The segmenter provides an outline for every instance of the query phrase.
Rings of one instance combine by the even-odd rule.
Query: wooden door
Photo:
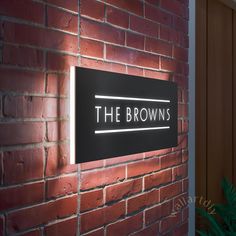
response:
[[[236,185],[236,80],[236,14],[233,8],[234,4],[229,4],[231,0],[226,0],[227,5],[218,0],[197,0],[196,15],[196,110],[196,195],[201,196],[215,203],[223,202],[222,191],[220,185],[221,179],[225,176]]]

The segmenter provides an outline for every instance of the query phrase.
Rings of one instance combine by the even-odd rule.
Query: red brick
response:
[[[35,93],[44,93],[44,85],[45,83],[44,78],[44,74],[40,72],[35,72],[25,71],[14,69],[0,68],[1,77],[0,78],[0,90],[5,92],[8,91],[20,92]]]
[[[69,93],[69,80],[68,76],[66,76],[62,74],[56,74],[51,73],[47,74],[47,82],[46,93],[52,94],[55,95],[60,95],[67,96]]]
[[[1,215],[0,218],[0,235],[4,236],[5,228],[5,219],[4,215]]]
[[[161,57],[161,69],[162,69],[172,72],[177,72],[177,62],[175,60],[167,58]]]
[[[104,3],[96,1],[97,0],[81,0],[80,3],[80,15],[88,17],[93,18],[100,21],[104,21],[105,13],[105,7]]]
[[[44,8],[43,4],[31,1],[31,0],[20,1],[18,0],[10,0],[12,1],[6,0],[1,0],[0,10],[0,14],[4,16],[14,17],[17,18],[41,24],[45,23],[44,22]]]
[[[180,47],[175,46],[174,49],[174,58],[178,60],[181,60],[187,62],[188,60],[188,50]]]
[[[47,55],[47,69],[51,71],[54,71],[69,72],[70,67],[78,65],[78,58],[74,56],[67,55],[55,53],[48,52]]]
[[[182,214],[178,213],[172,216],[170,216],[161,220],[160,227],[160,233],[163,233],[169,231],[174,228],[181,222],[181,215]]]
[[[173,25],[175,29],[182,32],[183,33],[187,34],[188,32],[188,21],[183,19],[184,18],[176,17],[178,16],[174,17],[173,21]]]
[[[4,116],[14,118],[42,118],[43,106],[43,99],[42,97],[24,96],[5,96],[4,99]]]
[[[148,20],[138,17],[134,16],[130,16],[130,29],[140,33],[144,34],[148,36],[156,37],[157,38],[159,34],[159,26],[158,24]]]
[[[178,0],[178,1],[187,6],[189,5],[189,0]]]
[[[156,6],[159,6],[160,0],[147,0],[145,1]]]
[[[78,16],[74,14],[52,7],[47,6],[47,26],[50,27],[51,27],[74,33],[78,33]]]
[[[129,75],[143,76],[144,70],[141,68],[134,67],[128,66],[127,65],[127,70]]]
[[[43,67],[37,67],[33,61],[27,61],[30,56],[24,55],[26,60],[20,61],[15,57],[9,57],[9,63],[26,67],[44,69],[44,73],[17,70],[1,69],[0,91],[8,95],[8,91],[21,93],[13,98],[20,98],[23,93],[37,93],[37,99],[41,99],[38,95],[50,94],[50,97],[62,96],[68,96],[69,88],[69,70],[70,64],[81,65],[86,67],[130,74],[172,81],[176,82],[181,90],[181,103],[187,103],[187,95],[188,69],[186,57],[188,40],[186,24],[187,20],[159,8],[160,0],[133,1],[119,0],[94,1],[86,0],[81,1],[81,29],[76,28],[78,23],[74,21],[77,17],[78,9],[78,0],[45,0],[45,4],[36,0],[36,3],[43,6],[44,13],[40,16],[46,20],[46,28],[33,25],[28,25],[6,22],[0,25],[0,38],[8,45],[20,45],[31,50],[41,50],[35,48],[42,48],[46,50]],[[82,177],[81,206],[79,211],[90,213],[106,208],[104,200],[108,202],[109,208],[115,206],[110,211],[111,216],[117,209],[115,202],[128,197],[121,206],[126,204],[121,216],[113,219],[108,223],[104,221],[101,225],[86,231],[86,235],[94,236],[111,235],[126,235],[130,234],[143,235],[157,235],[160,220],[168,219],[163,217],[167,217],[168,209],[163,210],[163,216],[156,220],[154,213],[158,216],[159,212],[150,213],[146,214],[148,225],[151,221],[155,224],[146,227],[141,214],[140,220],[125,222],[132,218],[126,216],[125,207],[131,206],[131,212],[140,210],[149,205],[141,200],[132,206],[130,197],[146,194],[141,193],[144,182],[147,187],[150,180],[150,185],[147,189],[160,187],[170,182],[165,182],[164,175],[158,177],[158,173],[166,172],[182,176],[183,171],[180,167],[181,163],[186,163],[187,158],[182,149],[187,147],[187,136],[181,136],[187,132],[187,117],[181,119],[179,146],[175,148],[110,159],[87,163],[80,165]],[[43,152],[42,161],[46,167],[42,168],[41,176],[33,179],[41,179],[45,177],[52,177],[46,179],[45,197],[53,198],[72,193],[71,189],[64,187],[63,179],[72,173],[77,174],[78,165],[67,165],[69,157],[69,145],[64,143],[59,146],[52,143],[69,138],[66,124],[49,120],[44,123],[42,129],[48,132],[43,137],[42,142],[51,140],[45,149],[46,161]],[[50,209],[46,216],[41,217],[39,209],[35,214],[39,212],[39,219],[36,220],[28,214],[22,214],[14,227],[7,228],[6,232],[12,235],[21,232],[33,233],[35,228],[36,235],[75,235],[76,224],[69,225],[65,223],[71,220],[71,214],[77,214],[77,205],[74,212],[67,215],[69,219],[50,215],[54,209]],[[14,102],[16,109],[8,103],[2,109],[7,108],[16,118],[48,118],[68,117],[66,104],[57,105],[61,99],[49,98],[44,98],[44,109],[42,114],[40,106],[34,114],[33,106],[24,104],[22,108]],[[159,40],[149,39],[154,43],[147,48],[148,52],[139,52],[144,50],[144,40],[146,36],[151,38],[156,36]],[[76,33],[80,30],[80,35],[85,35],[80,39],[75,35],[47,28],[47,26]],[[103,50],[104,45],[107,49],[116,48],[115,44],[125,46],[111,52],[111,58],[106,57],[107,50]],[[98,212],[98,217],[92,217],[85,224],[95,224],[102,218],[102,214]],[[154,55],[154,53],[168,56],[172,58],[169,63]],[[187,179],[181,179],[182,192],[187,191]],[[120,28],[125,28],[131,15],[131,30],[126,32]],[[152,159],[145,159],[153,156],[158,156],[159,162],[150,164]],[[178,0],[178,3],[183,4],[183,8],[187,9],[188,0]],[[9,221],[9,215],[20,211],[16,209],[5,214]],[[30,225],[22,226],[21,221],[28,219]],[[173,46],[173,56],[168,49],[164,45]],[[140,163],[139,170],[128,166]],[[104,19],[104,5],[106,3],[107,19]],[[132,177],[142,175],[144,180],[134,179]],[[131,172],[131,179],[126,181],[125,176]],[[66,210],[64,206],[57,206],[57,210]],[[66,25],[71,16],[73,18],[69,27]],[[108,190],[112,191],[110,200],[108,200]],[[145,15],[145,18],[134,16],[134,14]],[[174,152],[172,158],[168,158],[170,152]],[[31,177],[19,181],[31,181]],[[56,203],[52,201],[38,206]],[[94,188],[94,190],[84,192],[83,190]],[[77,55],[79,48],[81,57],[72,55]],[[160,170],[161,167],[170,169],[166,170]],[[176,196],[170,198],[172,203]],[[163,43],[162,47],[155,42]],[[152,181],[148,177],[155,176]],[[162,68],[158,65],[163,61]],[[62,9],[64,8],[75,12],[67,11]],[[48,19],[43,15],[48,13]],[[103,188],[96,188],[99,186],[107,186]],[[54,51],[61,50],[61,54]],[[53,7],[54,3],[58,7]],[[62,108],[67,113],[62,112]],[[82,179],[85,174],[86,179]]]
[[[20,236],[41,236],[42,234],[42,233],[41,229],[34,229],[36,230],[32,230],[26,233],[20,234]]]
[[[189,48],[189,36],[185,34],[180,34],[180,42],[179,43],[181,47],[185,48]]]
[[[48,199],[53,198],[59,197],[65,195],[76,193],[78,188],[78,178],[75,174],[74,176],[65,176],[54,179],[47,180],[46,185],[47,183],[46,187],[47,191],[46,190],[46,195]]]
[[[85,172],[81,174],[81,190],[89,189],[110,184],[124,179],[125,177],[125,166],[119,166],[121,167],[116,167],[99,170],[91,172]]]
[[[76,53],[78,52],[78,40],[77,36],[68,34],[61,32],[45,28],[41,28],[33,26],[13,23],[7,22],[5,22],[3,28],[4,26],[4,41],[13,43],[24,44],[35,46],[52,49],[56,49]]]
[[[189,124],[188,120],[183,119],[182,122],[182,131],[181,129],[182,133],[187,133],[188,132],[188,128]]]
[[[44,66],[44,59],[43,52],[42,50],[34,49],[26,47],[19,46],[5,45],[4,44],[3,51],[3,64],[10,65],[15,65],[25,67],[37,68],[42,69]]]
[[[3,183],[4,170],[3,165],[3,153],[0,153],[0,185],[4,184]]]
[[[184,163],[188,161],[188,151],[187,150],[183,150],[182,153],[182,162]]]
[[[173,207],[172,201],[170,201],[168,202],[162,203],[161,205],[155,206],[152,208],[145,211],[145,219],[146,225],[152,224],[153,223],[157,221],[161,218],[170,215],[172,212],[172,205]]]
[[[45,236],[65,236],[63,235],[70,236],[75,236],[77,231],[77,217],[62,221],[52,224],[49,225],[45,227]]]
[[[179,61],[179,71],[177,71],[178,73],[183,75],[184,77],[185,75],[185,83],[180,85],[183,87],[187,87],[188,89],[188,85],[187,81],[188,79],[187,77],[189,73],[189,65],[187,63]],[[178,83],[177,79],[176,82]]]
[[[4,173],[4,183],[7,184],[19,183],[35,179],[39,179],[43,177],[43,168],[44,156],[43,149],[41,148],[35,148],[37,149],[33,149],[14,151],[7,151],[3,153]]]
[[[187,207],[183,209],[182,214],[183,221],[184,221],[188,220],[189,216],[189,208]]]
[[[160,199],[161,201],[172,198],[173,197],[181,193],[182,191],[182,186],[181,182],[177,182],[172,184],[171,184],[167,186],[161,188],[160,191]]]
[[[126,63],[128,64],[141,66],[145,67],[158,69],[159,67],[159,56],[153,55],[146,53],[142,52],[138,52],[138,51],[120,47],[113,46],[111,45],[107,45],[107,49],[106,54],[107,59],[112,60],[119,62]]]
[[[174,168],[173,169],[173,180],[176,180],[174,181],[185,178],[186,176],[187,178],[188,173],[188,169],[187,164],[183,164],[185,165],[178,166]]]
[[[3,40],[4,36],[4,21],[2,20],[0,20],[0,39]]]
[[[78,1],[76,0],[64,1],[66,0],[44,0],[47,2],[53,4],[57,6],[63,7],[63,8],[77,12],[78,12]]]
[[[188,78],[184,76],[180,75],[176,75],[176,73],[173,78],[174,82],[176,82],[179,88],[184,89],[188,89]],[[183,101],[182,101],[183,103],[185,98],[186,100],[186,97],[184,97],[188,94],[183,94]],[[184,102],[187,103],[187,102],[188,101]]]
[[[183,93],[184,90],[180,88],[178,88],[178,103],[183,103],[183,96],[184,98]]]
[[[168,153],[172,150],[169,148],[165,149],[155,150],[153,151],[145,152],[145,158],[156,156],[160,156]]]
[[[1,95],[0,98],[0,119],[3,115],[3,99]]]
[[[166,184],[170,182],[171,182],[172,178],[172,173],[171,169],[167,169],[169,170],[160,171],[154,174],[144,177],[144,181],[145,187],[146,190],[155,187],[155,188],[161,185]]]
[[[35,143],[39,143],[43,141],[44,139],[44,134],[45,132],[44,127],[44,123],[42,122],[27,122],[23,123],[4,123],[0,124],[0,131],[1,129],[0,138],[0,145],[7,145],[22,144]]]
[[[20,207],[36,203],[44,200],[44,184],[45,183],[41,182],[39,183],[29,184],[21,186],[14,187],[8,188],[4,188],[0,189],[0,211],[6,210],[17,207]]]
[[[106,2],[120,8],[121,9],[125,9],[130,12],[135,13],[135,14],[143,16],[143,3],[137,0],[128,1],[126,0],[106,0]]]
[[[81,64],[83,67],[96,69],[100,70],[116,72],[121,73],[126,73],[126,67],[123,65],[115,63],[106,62],[99,60],[95,60],[86,58],[82,58],[81,60]]]
[[[81,36],[89,37],[90,38],[97,39],[102,41],[109,42],[117,44],[124,45],[125,39],[125,32],[119,29],[117,29],[108,25],[96,22],[86,19],[81,18]]]
[[[120,183],[115,185],[109,186],[106,189],[106,202],[111,202],[123,199],[136,193],[138,193],[142,191],[142,179],[137,179],[122,183]]]
[[[107,228],[107,236],[125,236],[142,228],[143,222],[143,217],[142,213],[140,213],[136,215],[125,219],[123,220],[110,225]]]
[[[182,119],[178,119],[178,134],[181,134],[182,132]]]
[[[148,4],[146,4],[145,7],[145,17],[149,19],[165,25],[171,26],[172,24],[172,18],[171,14],[167,13],[168,12],[163,11],[160,9],[155,7]]]
[[[160,28],[160,39],[168,41],[173,43],[178,44],[180,43],[180,33],[172,28],[171,28],[161,25]]]
[[[157,236],[159,232],[159,224],[157,223],[155,224],[154,224],[132,235],[135,236]]]
[[[180,226],[179,226],[175,229],[174,230],[174,235],[177,236],[187,236],[188,234],[188,222],[185,223]]]
[[[150,52],[159,54],[164,55],[171,57],[172,55],[172,45],[163,41],[150,38],[146,38],[145,45],[145,50]]]
[[[181,182],[183,182],[183,192],[187,192],[189,187],[189,180],[187,179],[185,179]]]
[[[106,10],[107,18],[107,22],[124,28],[128,28],[129,26],[129,15],[125,12],[109,6],[107,6]]]
[[[98,207],[103,205],[103,190],[99,189],[100,190],[89,191],[91,192],[82,193],[80,197],[80,203],[81,203],[80,207],[80,211],[83,212],[89,210],[94,209]]]
[[[167,168],[177,165],[181,163],[181,152],[175,152],[177,153],[172,153],[165,156],[161,157],[161,169]]]
[[[178,88],[178,103],[182,103],[183,101],[183,94],[182,96],[183,90],[180,88]]]
[[[137,34],[129,32],[126,32],[126,45],[129,47],[135,48],[139,49],[144,50],[144,36]]]
[[[102,229],[99,229],[90,233],[86,234],[86,236],[104,236],[105,235],[104,228],[100,228]]]
[[[174,209],[173,209],[175,213],[177,213],[183,210],[183,208],[187,207],[188,205],[188,194],[186,193],[179,195],[175,198],[173,199]]]
[[[63,117],[65,118],[69,116],[69,107],[68,103],[69,103],[68,99],[48,98],[44,98],[43,101],[43,117],[46,118],[50,118]]]
[[[46,176],[53,176],[61,174],[76,172],[78,168],[78,166],[76,165],[69,165],[69,145],[67,144],[59,144],[61,145],[56,145],[48,147],[47,149],[47,153],[46,172]]]
[[[48,130],[47,135],[47,140],[51,142],[55,141],[64,140],[69,138],[69,122],[67,121],[52,121],[47,123]]]
[[[73,196],[71,197],[65,198],[52,202],[44,203],[40,205],[27,208],[16,211],[8,214],[7,219],[7,226],[9,233],[13,233],[24,230],[44,224],[52,220],[54,220],[58,218],[62,218],[76,213],[77,211],[77,196]]]
[[[129,162],[137,160],[143,159],[144,156],[143,153],[138,153],[140,154],[135,154],[124,156],[122,156],[114,158],[106,159],[105,161],[105,165],[108,166],[114,165],[126,162]]]
[[[175,150],[186,149],[188,145],[188,135],[186,134],[182,134],[184,135],[179,135],[178,138],[178,146],[172,149],[175,151]]]
[[[98,168],[103,167],[104,167],[104,160],[96,160],[98,161],[94,161],[82,163],[81,162],[80,167],[81,171],[89,170]]]
[[[90,56],[99,58],[103,58],[104,54],[104,43],[92,40],[81,38],[80,39],[80,51],[81,55]]]
[[[127,173],[128,177],[131,177],[143,175],[154,171],[160,170],[160,162],[159,158],[153,158],[155,159],[150,159],[130,164],[127,165]]]
[[[128,205],[127,209],[128,213],[129,214],[134,212],[139,211],[149,206],[159,203],[160,200],[159,195],[159,190],[153,190],[153,191],[141,194],[141,195],[128,199],[127,203]]]
[[[183,94],[182,92],[183,96],[182,94],[183,98],[183,102],[185,103],[188,103],[189,97],[188,90],[183,90]],[[187,81],[184,82],[187,83]]]
[[[188,120],[183,119],[182,122],[182,133],[187,133],[189,130],[189,124]]]
[[[81,223],[80,225],[81,229],[81,233],[84,233],[90,231],[99,227],[115,221],[125,215],[125,201],[114,204],[114,205],[99,209],[86,213],[82,214],[81,217]]]
[[[177,69],[176,71],[177,73],[187,77],[189,72],[188,64],[184,62],[179,61],[175,64],[177,64]],[[188,83],[185,83],[184,86],[188,86]],[[175,76],[173,77],[174,79],[175,81]],[[179,87],[181,87],[180,85]]]
[[[180,66],[179,71],[177,71],[178,73],[184,75],[182,76],[188,77],[189,71],[189,65],[187,63],[179,61],[179,68]],[[184,86],[183,87],[185,86],[188,87],[188,83],[185,82]],[[189,80],[188,79],[187,77],[185,81]]]
[[[144,73],[145,77],[147,77],[157,79],[163,80],[170,81],[171,75],[169,73],[159,72],[161,71],[147,70],[145,68]]]
[[[178,1],[176,0],[166,0],[161,2],[161,7],[166,10],[175,14],[181,17],[183,17],[187,18],[188,16],[188,8],[184,5]]]

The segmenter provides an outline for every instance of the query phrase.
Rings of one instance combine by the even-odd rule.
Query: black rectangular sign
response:
[[[176,83],[154,79],[150,79],[122,74],[101,71],[83,68],[75,68],[75,121],[75,149],[76,163],[79,163],[108,158],[172,147],[177,145],[177,88]]]

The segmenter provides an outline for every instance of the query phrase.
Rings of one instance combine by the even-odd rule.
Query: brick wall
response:
[[[173,216],[175,206],[181,198],[188,195],[187,144],[188,122],[188,0],[64,0],[1,0],[0,5],[0,175],[0,235],[48,236],[61,235],[114,236],[133,235],[137,236],[172,235],[186,235],[188,230],[188,209],[185,205]],[[66,165],[69,155],[68,136],[69,138],[68,121],[69,68],[71,65],[75,65],[177,82],[179,99],[179,118],[178,123],[179,147],[77,165]]]

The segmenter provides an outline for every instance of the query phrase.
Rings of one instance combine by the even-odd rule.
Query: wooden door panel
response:
[[[230,0],[197,0],[196,3],[196,37],[196,127],[196,195],[205,197],[215,203],[223,202],[223,196],[220,184],[221,180],[225,176],[236,185],[236,10],[231,8]],[[197,219],[197,226],[201,222]]]
[[[207,150],[207,197],[214,202],[218,202],[222,201],[222,192],[220,188],[220,183],[224,175],[225,176],[232,180],[232,142],[233,138],[232,133],[232,71],[232,44],[233,40],[232,27],[232,9],[215,0],[208,0],[208,21],[207,64],[208,71],[207,74]]]

